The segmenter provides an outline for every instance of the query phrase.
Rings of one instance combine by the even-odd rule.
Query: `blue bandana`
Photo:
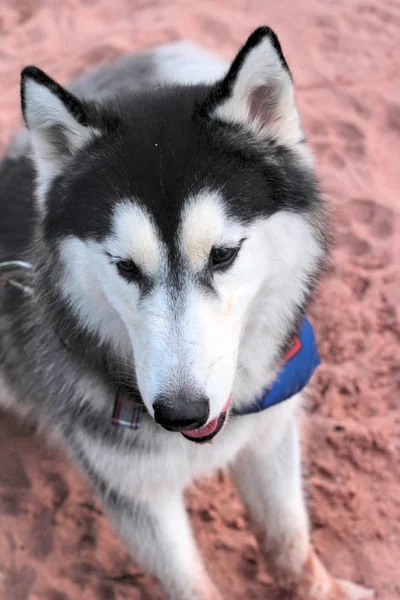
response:
[[[261,395],[255,402],[236,411],[232,411],[234,415],[243,415],[262,411],[282,402],[290,398],[301,391],[308,383],[320,362],[313,329],[307,318],[304,318],[298,334],[293,341],[292,347],[286,354],[283,365],[273,383],[265,389]]]
[[[298,335],[294,338],[292,346],[285,356],[283,365],[273,383],[267,387],[255,402],[236,411],[232,410],[232,415],[242,415],[260,412],[284,401],[298,393],[307,385],[320,362],[313,329],[308,319],[304,317]],[[139,429],[141,421],[141,416],[145,409],[144,405],[118,394],[115,401],[112,423],[116,426]]]

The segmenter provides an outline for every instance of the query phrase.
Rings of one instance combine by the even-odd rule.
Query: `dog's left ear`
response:
[[[262,138],[271,137],[283,144],[293,146],[302,140],[303,136],[298,112],[295,104],[292,78],[276,34],[268,27],[261,27],[253,32],[234,60],[225,78],[215,85],[208,100],[203,108],[209,116],[227,122],[240,124]]]

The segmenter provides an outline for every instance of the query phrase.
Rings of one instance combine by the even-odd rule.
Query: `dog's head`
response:
[[[42,208],[42,237],[53,273],[46,282],[77,328],[105,345],[128,381],[135,380],[148,411],[163,427],[184,432],[189,438],[203,441],[217,434],[233,393],[233,401],[247,400],[266,383],[285,344],[302,315],[325,252],[323,212],[294,99],[292,78],[276,36],[269,28],[260,28],[251,35],[222,80],[212,85],[170,86],[109,99],[101,104],[80,101],[38,69],[29,66],[22,72],[22,107],[31,138],[38,175],[38,195]]]

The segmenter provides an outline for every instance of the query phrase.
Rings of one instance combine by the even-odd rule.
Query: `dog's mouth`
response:
[[[210,442],[221,430],[225,422],[231,398],[229,398],[221,413],[211,421],[207,424],[200,428],[188,431],[182,431],[182,435],[187,439],[194,442],[199,443],[203,443]]]

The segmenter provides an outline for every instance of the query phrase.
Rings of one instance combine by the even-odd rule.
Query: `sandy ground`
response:
[[[19,123],[18,81],[20,68],[33,62],[64,82],[86,68],[138,48],[173,39],[192,38],[230,58],[253,28],[264,23],[276,28],[295,78],[304,124],[318,158],[320,176],[332,207],[336,244],[332,264],[311,313],[316,329],[323,362],[313,382],[304,422],[305,465],[314,541],[320,555],[333,573],[375,587],[381,600],[400,599],[400,325],[398,309],[400,294],[400,171],[398,164],[400,137],[399,67],[400,1],[310,0],[306,2],[233,0],[164,1],[148,0],[0,0],[0,146],[2,150]],[[161,599],[158,587],[136,567],[119,542],[87,486],[68,462],[9,420],[0,419],[0,598],[6,600],[130,600]],[[229,600],[277,598],[272,584],[261,563],[254,541],[247,531],[245,514],[225,473],[221,473],[214,479],[200,482],[188,492],[188,506],[199,542],[211,573]]]

